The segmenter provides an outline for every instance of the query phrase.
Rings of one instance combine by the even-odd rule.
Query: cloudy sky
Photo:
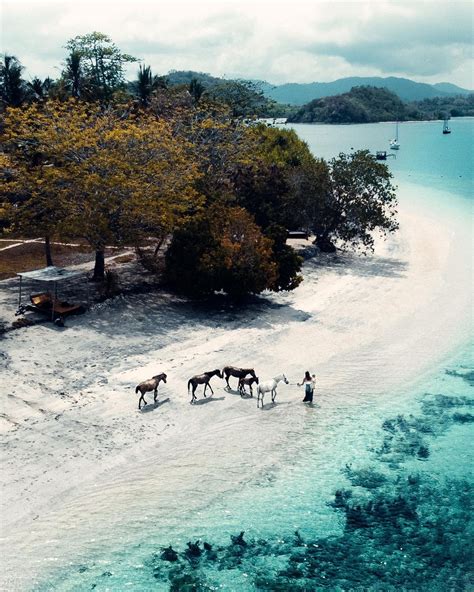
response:
[[[122,50],[144,60],[159,75],[172,70],[191,69],[221,76],[263,79],[273,83],[324,81],[355,75],[402,76],[425,82],[450,82],[473,89],[473,3],[447,0],[410,0],[354,0],[350,1],[288,0],[138,0],[0,0],[1,52],[16,55],[26,67],[26,76],[58,76],[65,56],[64,45],[69,38],[96,30],[108,34]],[[133,78],[137,65],[129,74]]]

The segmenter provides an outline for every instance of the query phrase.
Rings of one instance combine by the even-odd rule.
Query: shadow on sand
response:
[[[219,397],[215,397],[211,395],[210,397],[198,399],[194,401],[193,405],[201,405],[206,404],[212,401],[220,401],[225,400],[225,396]]]
[[[340,275],[351,274],[364,277],[382,277],[399,278],[404,276],[408,266],[406,262],[399,259],[394,258],[374,256],[370,255],[366,256],[359,255],[352,253],[339,253],[335,255],[327,255],[321,254],[316,258],[308,259],[305,263],[305,267],[314,270],[321,269],[334,271]]]
[[[140,413],[147,413],[155,410],[164,404],[170,401],[170,400],[169,396],[168,398],[162,400],[155,403],[149,403],[144,406],[140,411],[142,412]]]
[[[239,390],[231,389],[233,388],[224,387],[224,391],[229,394],[234,395],[239,395],[240,397],[240,392]]]

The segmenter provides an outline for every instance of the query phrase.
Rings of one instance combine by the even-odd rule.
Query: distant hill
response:
[[[384,88],[378,88],[370,86],[359,86],[351,89],[348,93],[316,99],[303,106],[287,120],[291,122],[308,123],[318,122],[335,124],[348,123],[364,123],[385,121],[402,120],[412,118],[412,114],[408,112],[406,106],[396,94]]]
[[[409,79],[393,77],[349,77],[326,83],[315,82],[306,84],[290,83],[277,86],[273,86],[266,82],[260,83],[260,88],[265,95],[280,103],[295,105],[303,105],[314,99],[337,95],[348,92],[355,86],[370,86],[380,88],[386,88],[405,101],[418,101],[423,99],[470,93],[470,91],[449,83],[440,83],[432,85],[415,82]]]

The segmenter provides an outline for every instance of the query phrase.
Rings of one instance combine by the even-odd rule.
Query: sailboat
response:
[[[448,117],[445,117],[443,127],[443,134],[450,134],[451,132],[451,131],[448,124]]]
[[[394,150],[398,150],[400,149],[399,138],[398,127],[399,123],[397,120],[396,125],[396,134],[394,139],[390,140],[390,149]]]

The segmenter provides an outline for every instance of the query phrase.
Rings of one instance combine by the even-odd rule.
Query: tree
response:
[[[32,104],[26,109],[8,110],[2,139],[13,158],[24,169],[20,177],[23,191],[31,196],[31,206],[47,213],[33,188],[39,185],[53,212],[62,212],[62,233],[85,238],[96,252],[94,279],[102,279],[104,275],[104,251],[107,244],[138,244],[148,236],[167,236],[182,217],[196,212],[202,202],[194,187],[198,167],[190,159],[186,144],[174,138],[169,123],[146,114],[135,116],[70,99],[67,103],[48,101],[43,104]]]
[[[265,97],[257,85],[249,81],[239,80],[224,80],[206,89],[204,94],[208,100],[220,102],[229,106],[233,117],[254,117],[263,116],[270,101]]]
[[[75,98],[79,98],[85,93],[87,89],[86,85],[87,83],[82,65],[82,53],[76,49],[71,49],[71,50],[65,61],[65,68],[62,73],[62,79],[71,96]]]
[[[216,204],[190,220],[175,232],[170,246],[166,254],[166,276],[171,286],[179,292],[192,297],[208,297],[216,292],[223,291],[233,298],[241,298],[249,294],[257,294],[266,289],[275,289],[278,276],[276,263],[272,259],[272,241],[264,236],[249,214],[242,208],[227,208]]]
[[[17,58],[10,55],[4,54],[2,61],[0,64],[0,94],[2,102],[6,106],[10,106],[17,107],[21,105],[25,98],[25,83],[22,77],[22,73],[23,67]]]
[[[384,235],[394,231],[399,227],[395,218],[396,214],[397,201],[394,187],[391,183],[392,176],[385,164],[379,163],[366,149],[348,154],[341,153],[338,157],[331,160],[323,193],[320,186],[313,197],[312,227],[316,235],[316,244],[324,251],[334,251],[336,241],[345,247],[358,248],[364,251],[373,250],[374,239],[372,234],[377,231]]]
[[[132,83],[135,93],[143,107],[147,107],[149,105],[151,97],[154,91],[159,88],[166,88],[165,78],[154,75],[153,74],[150,66],[140,65],[136,81]]]
[[[205,87],[198,79],[194,78],[190,81],[189,87],[189,91],[195,102],[197,104],[205,90]]]
[[[276,225],[272,225],[266,230],[265,235],[271,239],[273,244],[272,246],[273,258],[277,266],[277,276],[272,289],[276,291],[287,291],[295,289],[303,280],[302,276],[299,273],[301,270],[303,258],[297,254],[293,248],[286,244],[287,238],[287,232],[286,228]]]
[[[238,169],[234,179],[237,201],[254,215],[257,223],[264,229],[275,223],[288,229],[309,228],[311,222],[309,216],[312,194],[308,192],[308,188],[315,185],[316,179],[313,173],[316,169],[316,162],[307,145],[291,130],[282,130],[262,125],[251,127],[248,132],[252,139],[252,157]]]
[[[52,79],[48,77],[42,81],[39,77],[34,77],[31,81],[26,83],[26,93],[29,100],[37,101],[41,101],[47,99],[52,88],[54,84]]]
[[[138,61],[133,56],[121,52],[108,36],[99,32],[94,32],[89,34],[75,37],[67,42],[66,47],[70,53],[66,71],[70,70],[70,79],[74,81],[73,72],[73,65],[76,76],[82,71],[88,85],[87,98],[104,102],[109,102],[112,98],[114,92],[124,87],[125,80],[124,75],[124,64]],[[73,94],[79,91],[81,87],[75,87]]]

